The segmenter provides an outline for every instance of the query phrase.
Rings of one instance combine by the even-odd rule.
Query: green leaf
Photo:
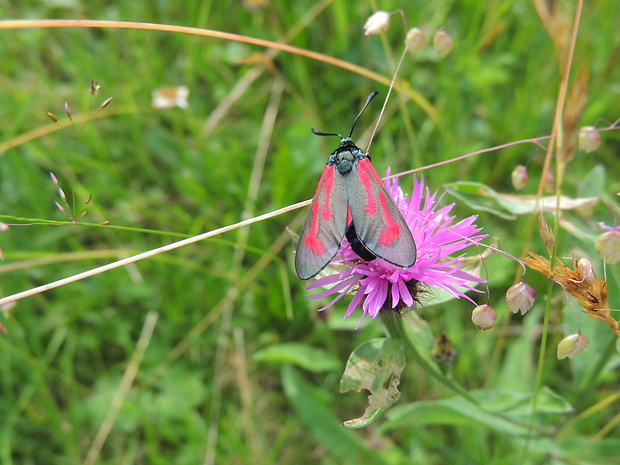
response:
[[[620,439],[610,437],[600,440],[595,440],[590,436],[584,436],[582,437],[564,437],[554,448],[554,455],[563,460],[556,463],[565,463],[620,464],[620,458],[617,451],[620,450]]]
[[[596,240],[599,234],[603,232],[603,230],[593,231],[592,226],[592,222],[580,215],[574,212],[566,212],[561,216],[559,224],[563,229],[567,231],[573,236],[583,241],[587,244],[593,244]]]
[[[483,390],[472,392],[473,395],[481,401],[481,406],[489,411],[506,413],[509,412],[513,415],[519,415],[525,417],[531,415],[533,393],[498,389],[496,390]],[[540,390],[537,401],[536,410],[538,414],[565,413],[573,412],[573,408],[568,401],[551,390],[550,388],[543,386]]]
[[[447,192],[469,206],[474,210],[480,211],[487,211],[497,216],[507,219],[512,220],[516,219],[516,215],[508,212],[498,200],[499,194],[491,188],[481,183],[471,182],[456,182],[445,185]]]
[[[549,196],[538,198],[534,195],[502,194],[481,183],[469,182],[458,182],[445,185],[448,192],[476,210],[484,210],[506,219],[516,219],[516,215],[522,215],[540,211],[555,213],[558,201],[558,196]],[[593,209],[599,202],[598,197],[571,198],[567,196],[559,196],[559,210],[582,210]]]
[[[586,175],[583,179],[583,183],[579,183],[578,197],[583,197],[597,195],[605,195],[601,190],[605,189],[607,175],[605,167],[599,164],[594,166]]]
[[[370,391],[369,404],[362,417],[344,422],[344,426],[355,428],[363,428],[392,406],[401,397],[397,387],[400,381],[400,375],[405,365],[405,358],[402,344],[392,339],[378,338],[369,341],[358,347],[350,356],[340,384],[340,391],[344,393],[350,390],[360,391],[364,389]]]
[[[341,366],[340,361],[334,356],[323,350],[307,344],[299,343],[284,343],[271,345],[254,353],[251,358],[256,362],[268,362],[293,364],[313,372],[322,372],[331,371],[337,369]]]
[[[509,435],[513,437],[526,437],[528,428],[522,424],[515,424],[495,414],[488,412],[462,397],[452,397],[452,398],[430,401],[416,402],[395,407],[387,414],[388,420],[383,423],[382,428],[391,430],[420,425],[448,425],[483,426]]]
[[[533,195],[498,194],[497,201],[507,210],[517,215],[529,214],[533,212],[543,211],[544,212],[555,213],[558,207],[558,196],[549,196],[538,198]],[[592,210],[599,202],[599,197],[573,198],[562,195],[559,198],[559,210],[579,210],[583,211]]]
[[[531,414],[534,394],[507,390],[477,390],[470,392],[473,397],[481,403],[477,405],[462,397],[456,397],[426,402],[417,402],[393,408],[388,414],[388,419],[382,427],[389,429],[399,428],[408,425],[433,424],[483,426],[514,437],[526,437],[528,433],[528,421]],[[544,386],[538,394],[536,409],[536,416],[548,414],[568,413],[573,411],[572,406],[563,398]]]

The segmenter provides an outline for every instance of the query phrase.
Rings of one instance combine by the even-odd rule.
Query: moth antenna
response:
[[[337,136],[341,138],[342,140],[342,136],[340,134],[336,133],[325,133],[321,131],[314,129],[316,128],[311,128],[311,130],[315,135],[322,136]]]
[[[358,120],[371,101],[379,92],[380,91],[374,90],[368,97],[365,104],[356,117],[353,123],[349,136],[349,138],[352,136],[355,126]]]
[[[368,96],[366,101],[364,105],[356,117],[353,123],[349,136],[349,139],[352,135],[356,124],[358,120],[371,101],[380,91],[375,90]],[[325,133],[314,128],[311,128],[311,130],[315,135],[324,136],[337,136],[343,139],[342,135],[335,133]]]

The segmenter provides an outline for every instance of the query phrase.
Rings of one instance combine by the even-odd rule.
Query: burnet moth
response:
[[[412,266],[416,259],[416,248],[414,240],[405,220],[372,164],[368,155],[355,145],[351,138],[355,125],[363,112],[379,91],[374,91],[368,97],[366,102],[354,121],[348,138],[336,133],[324,133],[312,128],[313,134],[321,136],[338,136],[341,140],[339,147],[331,154],[324,169],[306,219],[301,231],[295,259],[296,272],[300,279],[308,280],[323,270],[336,254],[345,235],[356,254],[366,261],[371,261],[378,257],[396,266],[406,268]]]

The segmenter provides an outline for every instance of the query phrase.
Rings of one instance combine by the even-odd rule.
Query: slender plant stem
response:
[[[390,336],[395,339],[402,341],[407,356],[419,365],[428,373],[438,381],[449,389],[462,396],[473,403],[478,405],[478,401],[463,387],[451,379],[445,376],[437,366],[433,364],[419,352],[418,348],[411,342],[404,329],[403,324],[403,316],[397,313],[396,311],[381,311],[382,320]]]

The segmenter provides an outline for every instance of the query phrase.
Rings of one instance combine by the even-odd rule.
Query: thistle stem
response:
[[[396,312],[390,309],[381,311],[382,320],[389,334],[393,339],[400,340],[404,346],[406,355],[447,388],[462,396],[474,404],[480,403],[463,387],[445,375],[434,362],[428,357],[423,355],[407,335],[403,323],[403,316]]]

